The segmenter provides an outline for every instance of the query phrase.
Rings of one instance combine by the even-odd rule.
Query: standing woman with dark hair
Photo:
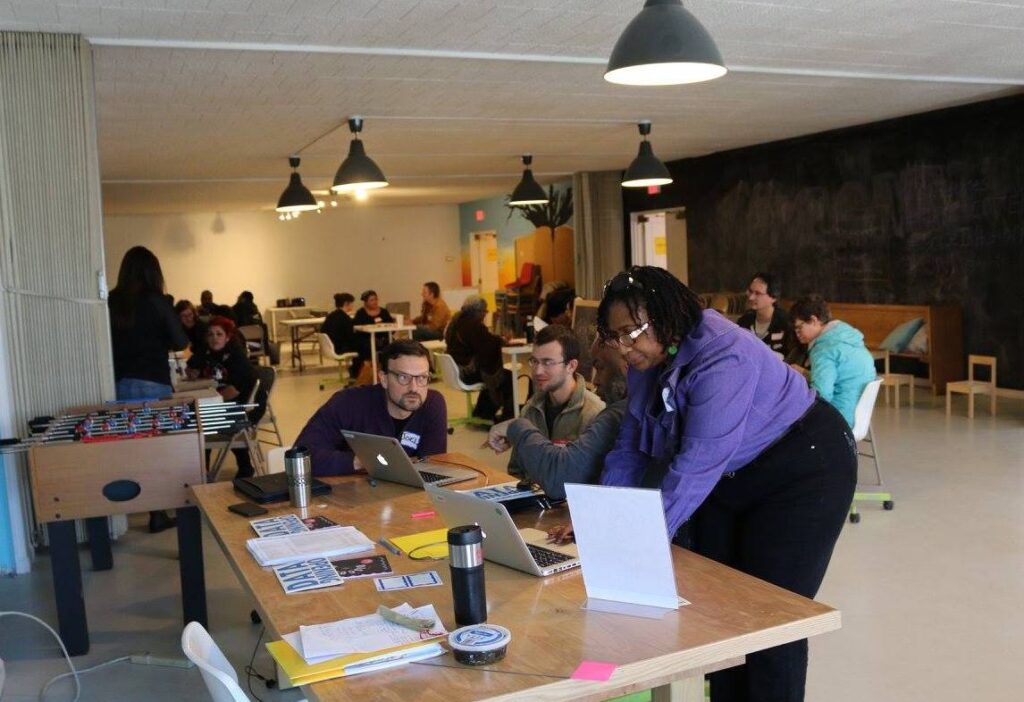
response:
[[[711,310],[702,310],[697,296],[667,271],[653,267],[634,267],[614,277],[607,285],[598,311],[599,334],[622,353],[628,362],[628,406],[615,447],[606,458],[602,481],[605,485],[660,485],[670,536],[689,521],[694,550],[717,561],[807,597],[816,595],[852,500],[856,479],[856,451],[848,425],[832,406],[816,397],[799,374],[778,361],[766,344]],[[758,700],[781,702],[803,700],[808,646],[805,640],[748,655],[745,665],[710,675],[712,702]]]
[[[112,348],[116,386],[116,399],[120,401],[156,399],[169,396],[173,391],[167,352],[182,350],[188,346],[189,341],[164,292],[164,280],[159,262],[155,255],[145,247],[137,246],[128,250],[122,259],[116,287],[109,292],[108,305],[110,315]],[[150,512],[149,530],[154,533],[175,526],[175,521],[162,511]]]

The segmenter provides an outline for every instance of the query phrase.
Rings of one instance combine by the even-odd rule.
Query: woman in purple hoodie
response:
[[[671,274],[657,267],[633,267],[607,282],[598,313],[599,334],[622,353],[628,363],[628,405],[615,446],[606,459],[601,482],[610,486],[660,486],[670,535],[687,523],[693,549],[707,557],[812,599],[817,592],[852,500],[856,479],[856,448],[848,424],[832,406],[819,399],[803,378],[780,360],[763,342],[712,310],[702,310],[697,296]],[[710,675],[712,702],[747,700],[796,701],[804,699],[808,644],[804,640],[746,656],[746,665]]]

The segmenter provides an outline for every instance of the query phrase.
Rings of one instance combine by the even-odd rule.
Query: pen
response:
[[[378,541],[379,544],[387,550],[394,554],[399,556],[402,555],[400,550],[389,541],[385,538],[381,537]]]

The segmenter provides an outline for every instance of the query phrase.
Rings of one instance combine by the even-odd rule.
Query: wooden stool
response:
[[[974,418],[974,395],[980,393],[986,393],[990,395],[990,412],[992,416],[996,416],[997,382],[996,368],[997,362],[994,356],[968,355],[968,379],[963,381],[948,382],[946,386],[946,415],[950,417],[951,409],[951,398],[953,393],[968,394],[968,418]],[[974,379],[974,367],[976,366],[990,366],[990,381],[979,381]]]

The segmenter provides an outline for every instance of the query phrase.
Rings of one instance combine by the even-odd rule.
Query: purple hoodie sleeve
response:
[[[644,403],[631,399],[625,411],[613,449],[605,458],[604,470],[601,475],[601,484],[616,486],[640,486],[649,459],[647,455],[638,450],[639,442],[640,425],[635,413]],[[627,377],[629,398],[637,398],[642,396],[639,388],[646,380],[644,376],[630,371]]]
[[[705,362],[691,372],[689,382],[680,384],[676,391],[676,407],[683,407],[685,412],[680,431],[679,451],[671,463],[662,484],[663,498],[668,529],[671,535],[689,518],[712,490],[741,444],[756,385],[759,362],[734,352],[721,355]]]
[[[295,445],[305,446],[311,453],[312,471],[314,476],[328,476],[349,475],[354,473],[353,461],[354,455],[347,445],[340,432],[347,425],[344,408],[344,402],[340,401],[342,393],[338,392],[313,415],[296,440]]]

